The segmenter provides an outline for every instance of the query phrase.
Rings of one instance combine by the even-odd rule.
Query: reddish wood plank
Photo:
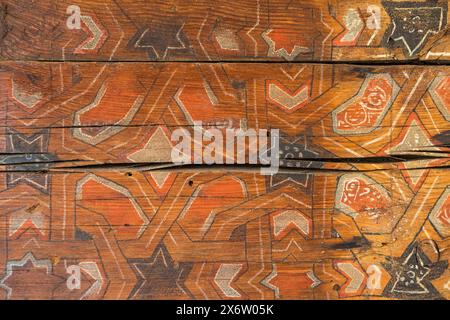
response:
[[[448,67],[402,66],[374,66],[290,64],[203,64],[57,63],[22,63],[2,62],[0,77],[3,92],[0,140],[5,157],[4,164],[28,162],[20,153],[45,153],[54,168],[101,164],[155,165],[159,163],[172,163],[171,151],[178,142],[174,134],[183,127],[193,138],[195,122],[201,122],[204,130],[217,127],[224,136],[227,128],[253,130],[253,137],[261,130],[279,129],[281,148],[297,147],[301,149],[299,158],[314,160],[319,166],[312,166],[311,161],[300,161],[295,164],[298,168],[320,168],[350,170],[356,168],[360,170],[421,167],[426,166],[445,166],[448,153],[449,112],[448,85],[450,71]],[[211,140],[203,136],[203,150]],[[224,138],[222,146],[225,163],[226,142]],[[287,151],[282,160],[292,155]],[[231,156],[236,161],[237,150]],[[288,159],[283,166],[289,167]],[[196,151],[192,141],[191,150]]]
[[[140,61],[222,61],[226,60],[303,61],[388,61],[418,59],[423,60],[448,60],[450,54],[448,50],[449,38],[447,34],[448,0],[386,1],[321,0],[307,1],[268,0],[214,1],[167,1],[125,0],[91,1],[87,0],[65,1],[46,0],[42,1],[2,0],[0,8],[0,56],[4,59],[19,60]]]
[[[449,256],[448,227],[445,214],[448,210],[449,180],[442,170],[434,169],[429,171],[421,189],[415,193],[410,191],[400,171],[371,173],[333,174],[308,174],[314,189],[313,197],[288,180],[276,189],[269,189],[260,173],[235,173],[217,171],[189,173],[173,173],[173,183],[163,195],[153,187],[152,176],[162,172],[133,172],[132,176],[110,171],[50,175],[51,197],[28,185],[24,184],[0,192],[3,219],[0,225],[6,258],[1,260],[5,271],[1,276],[1,291],[5,298],[77,299],[124,298],[141,299],[204,299],[208,298],[225,299],[281,299],[414,298],[436,299],[448,296],[448,260]],[[417,282],[425,291],[412,293],[396,281],[408,271],[397,264],[418,265],[418,272],[428,269],[431,273]],[[317,199],[324,188],[327,198]],[[423,259],[424,266],[414,259]]]

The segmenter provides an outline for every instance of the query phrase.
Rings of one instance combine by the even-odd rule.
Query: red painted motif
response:
[[[364,83],[357,96],[349,101],[334,112],[333,117],[335,129],[338,133],[347,134],[354,134],[370,132],[377,127],[382,120],[385,114],[397,92],[397,88],[392,83],[389,78],[382,76],[370,76]]]
[[[450,77],[446,76],[446,77],[437,77],[431,87],[431,94],[436,104],[447,120],[450,120]]]
[[[445,201],[439,210],[436,215],[436,217],[442,225],[450,226],[450,197],[447,197]]]
[[[389,208],[389,204],[388,200],[376,186],[361,178],[355,177],[344,182],[341,196],[339,200],[347,209],[343,209],[350,215],[355,216],[359,214],[366,213],[369,218],[376,219]]]
[[[80,183],[80,192],[78,199],[79,210],[89,210],[92,216],[99,215],[103,216],[111,225],[117,239],[124,240],[139,236],[145,226],[148,222],[147,218],[140,207],[132,197],[128,190],[108,180],[91,176]],[[117,214],[119,212],[123,214]]]
[[[186,206],[181,213],[179,223],[183,228],[193,239],[198,240],[202,239],[211,226],[218,212],[224,209],[223,199],[228,196],[233,195],[232,199],[227,198],[227,202],[224,206],[233,206],[243,201],[246,196],[246,191],[240,181],[232,177],[224,177],[217,180],[199,186],[194,192],[192,196],[192,200],[188,202]]]

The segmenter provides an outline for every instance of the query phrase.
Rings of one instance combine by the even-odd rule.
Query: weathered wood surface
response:
[[[0,182],[0,293],[4,298],[137,299],[195,298],[200,299],[289,299],[375,299],[382,298],[433,299],[449,298],[450,178],[448,174],[450,137],[449,68],[424,66],[369,66],[306,64],[169,64],[4,62],[0,64],[2,172]],[[192,129],[193,121],[201,121],[211,127],[281,129],[280,151],[284,151],[280,171],[272,176],[261,176],[258,166],[204,165],[171,168],[171,132],[179,128]],[[77,269],[81,275],[80,287],[74,289]],[[170,164],[164,170],[156,168],[160,164]]]
[[[282,145],[304,145],[313,148],[297,158],[320,158],[325,162],[331,158],[334,162],[325,164],[334,169],[363,168],[368,167],[367,162],[378,162],[377,168],[397,168],[404,165],[400,157],[407,159],[410,166],[425,164],[419,157],[428,157],[433,166],[443,166],[450,146],[450,102],[449,95],[450,67],[400,66],[372,67],[368,66],[307,64],[201,64],[185,63],[181,64],[67,63],[32,63],[2,62],[0,66],[0,83],[2,90],[1,129],[0,141],[5,156],[36,151],[36,160],[43,161],[39,153],[48,153],[50,161],[58,161],[53,167],[102,164],[146,164],[171,162],[170,154],[175,143],[170,141],[172,132],[181,127],[192,133],[194,122],[201,121],[204,127],[262,129],[280,129]],[[5,157],[3,164],[27,161],[18,157]],[[300,167],[309,165],[308,161],[299,163]]]
[[[0,5],[0,58],[12,60],[29,60],[152,61],[156,60],[211,61],[237,60],[340,61],[387,61],[416,59],[423,60],[449,60],[448,0],[387,1],[331,0],[293,1],[287,0],[193,1],[189,0],[169,1],[123,0],[91,1],[57,1],[1,0]]]
[[[216,171],[170,174],[163,186],[158,187],[154,177],[163,172],[135,172],[131,175],[109,171],[45,175],[50,190],[46,193],[32,186],[44,175],[16,176],[22,182],[13,187],[4,184],[1,194],[2,214],[0,233],[2,252],[0,257],[2,298],[139,299],[195,298],[200,299],[262,298],[325,299],[351,298],[364,299],[392,298],[421,299],[448,298],[449,258],[448,224],[449,180],[442,170],[428,169],[420,190],[413,192],[400,171],[390,171],[348,174],[294,174],[274,188],[258,173]],[[81,289],[69,290],[67,285],[70,275],[66,272],[81,267]],[[2,180],[7,182],[9,173],[5,173]],[[412,293],[411,286],[422,291]]]
[[[0,1],[0,223],[0,299],[450,299],[450,174],[450,67],[445,64],[450,56],[447,22],[448,1],[436,0],[412,1],[283,1],[279,0],[205,1]],[[202,133],[252,130],[260,142],[262,132],[269,141],[279,129],[279,171],[271,175],[261,175],[264,163],[236,163],[240,152],[250,152],[250,142],[226,155],[214,148],[214,155],[231,163],[208,164],[204,158],[197,164],[175,165],[171,155],[178,141],[172,135],[181,129],[194,136],[199,120],[203,125]],[[209,149],[212,139],[192,144],[192,160]]]

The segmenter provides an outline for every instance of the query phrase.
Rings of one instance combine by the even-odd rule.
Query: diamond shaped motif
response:
[[[429,91],[435,103],[439,110],[447,121],[450,121],[450,77],[446,76],[439,76],[434,79],[430,87]]]
[[[392,155],[402,155],[415,153],[416,154],[422,150],[435,151],[441,150],[439,148],[434,146],[430,135],[416,114],[413,112],[406,123],[404,128],[396,139],[390,145],[385,148],[384,153]],[[416,191],[420,188],[429,170],[419,170],[402,170],[402,173],[405,179],[413,190]],[[399,163],[399,166],[404,169],[411,169],[419,167],[426,167],[433,163],[433,160],[420,160],[412,162],[404,161]],[[422,154],[426,155],[426,151]]]

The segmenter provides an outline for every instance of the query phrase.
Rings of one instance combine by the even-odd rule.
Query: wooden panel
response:
[[[448,229],[449,179],[441,169],[427,170],[422,186],[415,193],[410,189],[401,171],[362,172],[338,174],[334,173],[299,173],[271,188],[259,173],[218,171],[177,173],[160,171],[124,173],[112,171],[103,171],[63,174],[24,174],[2,173],[2,181],[10,181],[12,176],[19,182],[14,187],[4,184],[0,193],[2,216],[0,232],[2,244],[1,274],[2,296],[7,298],[76,299],[169,299],[275,299],[365,299],[392,298],[427,299],[448,298],[448,264],[449,254]],[[48,194],[34,185],[43,179],[47,180]],[[160,188],[155,182],[161,174],[169,175]],[[300,187],[300,181],[306,182],[308,188]]]
[[[279,129],[282,146],[304,145],[302,158],[321,158],[331,168],[348,169],[350,164],[361,170],[376,160],[378,168],[396,168],[406,164],[400,160],[408,160],[408,166],[424,165],[418,157],[427,157],[437,166],[442,165],[438,160],[447,156],[450,132],[448,90],[450,71],[449,67],[389,66],[377,67],[367,66],[304,64],[199,64],[57,63],[1,63],[2,108],[0,141],[5,155],[23,152],[45,152],[55,167],[102,164],[128,164],[145,165],[171,162],[171,151],[176,143],[171,136],[182,127],[193,135],[194,123],[201,122],[204,130],[212,127],[219,128],[225,133],[226,128],[263,130]],[[25,162],[12,157],[7,157],[3,163]],[[299,163],[300,167],[309,165],[308,161]],[[208,144],[205,136],[204,147]]]
[[[0,0],[0,299],[450,299],[450,175],[450,80],[447,0],[388,1],[312,0],[169,1],[121,0],[91,1],[56,1]],[[184,163],[176,162],[175,155],[183,156]],[[240,140],[235,134],[248,136]]]
[[[367,66],[319,64],[171,63],[112,63],[1,62],[0,66],[1,109],[0,238],[0,298],[83,299],[375,299],[390,298],[413,299],[449,298],[450,179],[448,174],[450,137],[448,89],[449,68],[444,66]],[[194,121],[202,121],[205,129],[280,129],[280,169],[275,175],[261,175],[261,164],[200,164],[173,167],[170,153],[174,146],[171,133],[182,127],[192,133]]]
[[[106,61],[110,60],[129,61],[179,60],[186,61],[260,60],[317,61],[387,61],[417,59],[424,60],[448,60],[450,54],[448,50],[449,38],[447,33],[448,13],[448,0],[389,1],[319,0],[308,1],[268,0],[170,1],[124,0],[92,1],[85,0],[55,1],[2,0],[0,8],[0,55],[3,59],[16,60],[75,60]]]

